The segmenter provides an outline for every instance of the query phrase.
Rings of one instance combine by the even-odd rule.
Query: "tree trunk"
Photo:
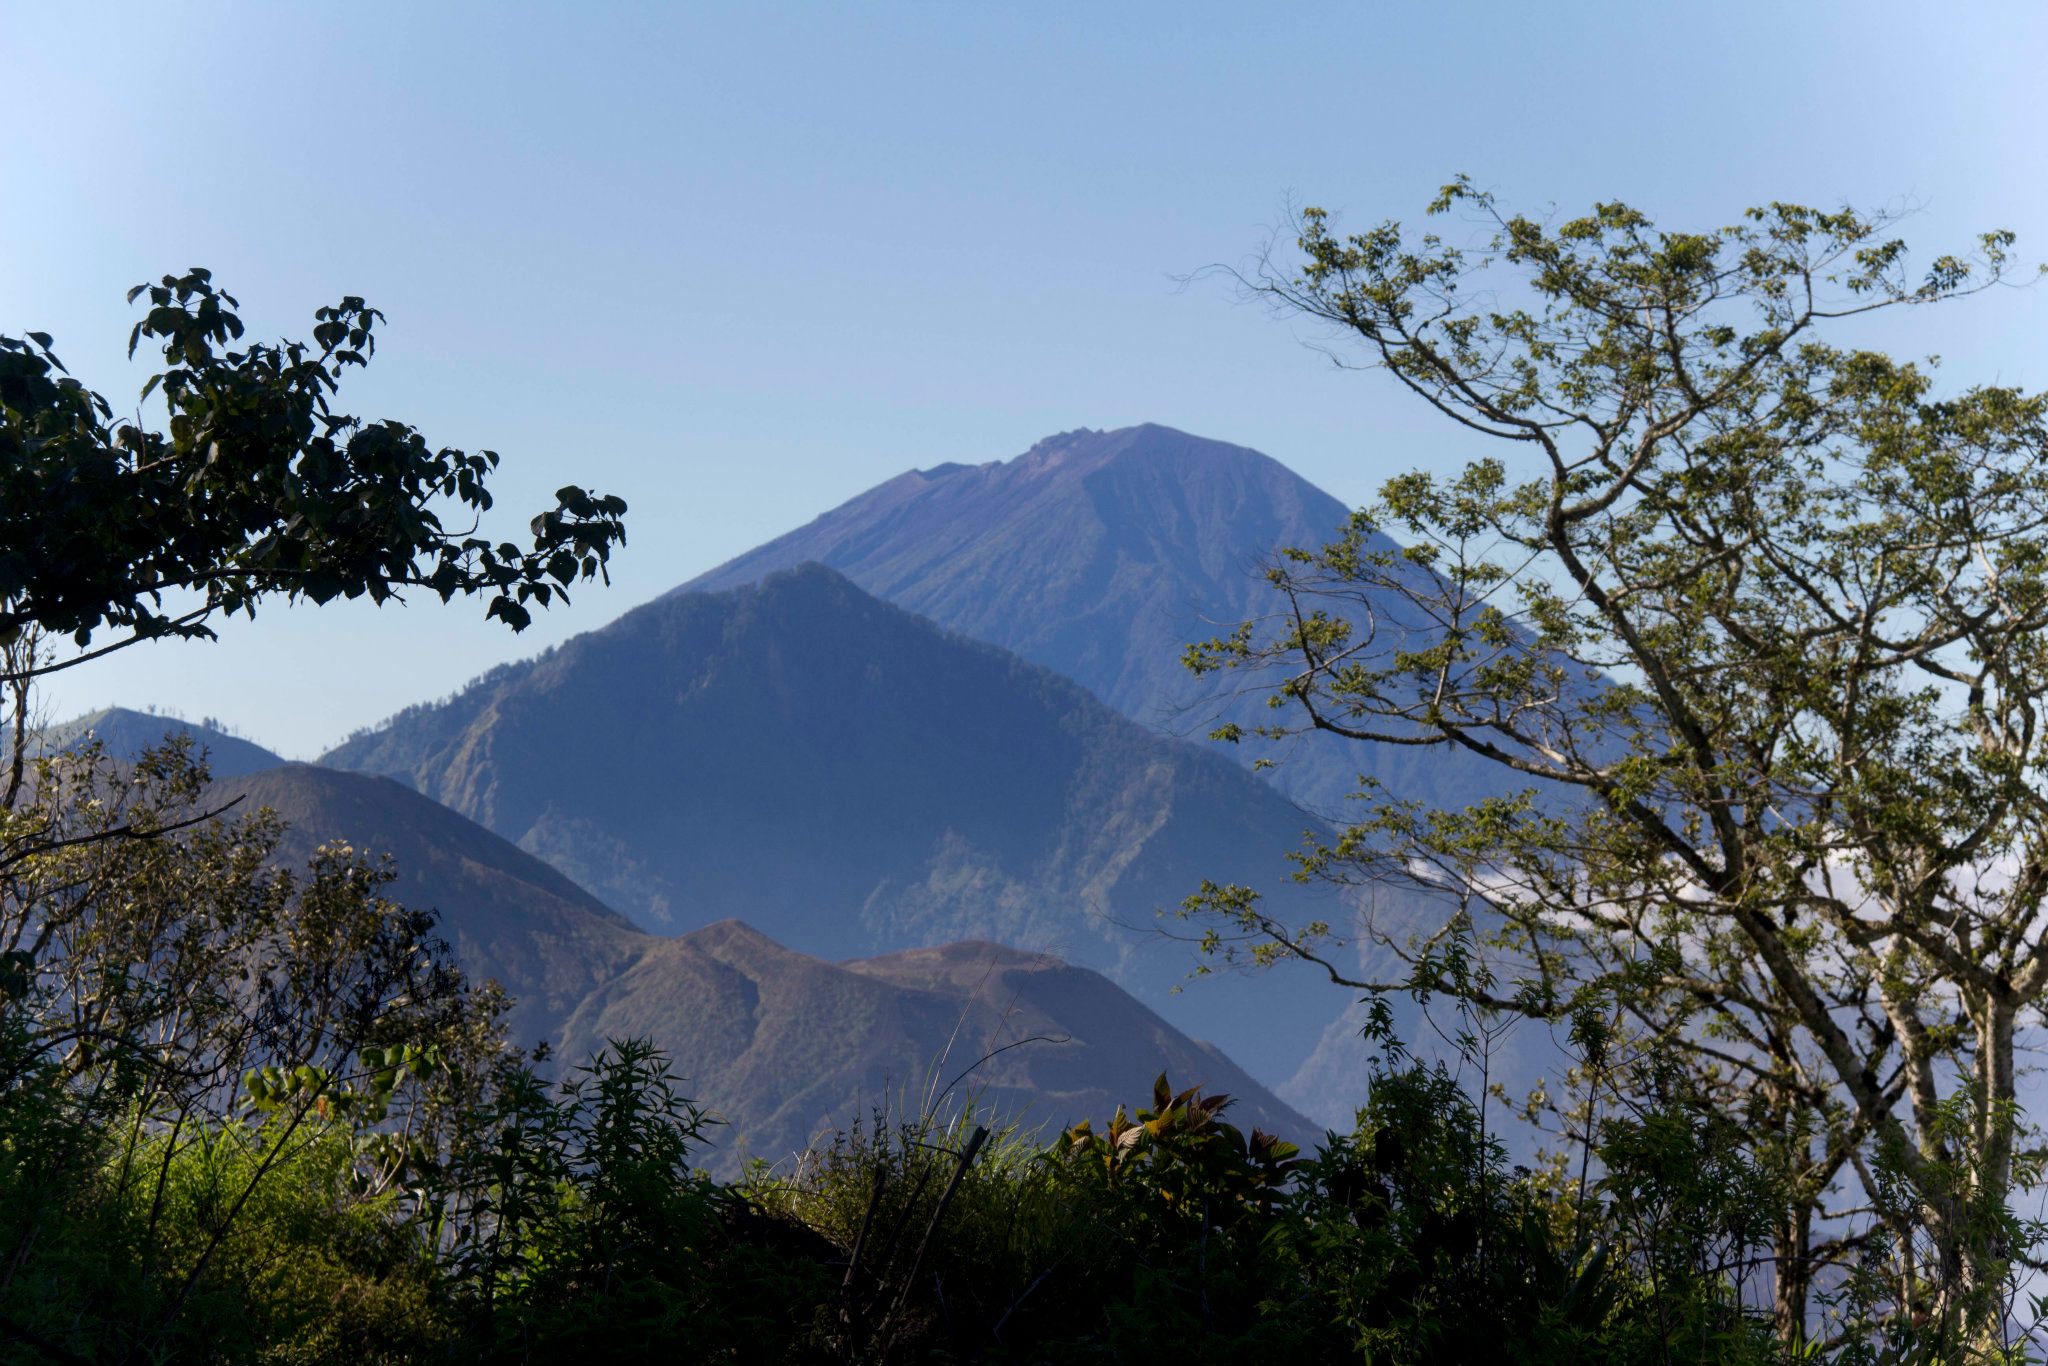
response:
[[[1943,1148],[1954,1154],[1961,1140],[1969,1141],[1969,1158],[1958,1164],[1953,1156],[1928,1164],[1935,1182],[1920,1181],[1932,1251],[1932,1315],[1948,1342],[1990,1350],[2004,1343],[2005,1283],[2012,1252],[2006,1234],[2013,1163],[2016,1117],[2014,1010],[2011,1002],[1994,997],[1970,1003],[1978,1048],[1970,1133],[1945,1135],[1937,1144],[1927,1130],[1940,1117],[1918,1114],[1923,1149],[1933,1155]]]
[[[1775,1259],[1773,1279],[1773,1327],[1778,1340],[1791,1349],[1802,1345],[1806,1337],[1807,1312],[1812,1280],[1811,1251],[1812,1206],[1810,1202],[1801,1202],[1780,1214],[1773,1235]]]

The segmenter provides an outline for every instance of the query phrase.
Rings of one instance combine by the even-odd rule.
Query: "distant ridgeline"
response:
[[[299,865],[322,843],[338,839],[391,857],[399,877],[387,893],[402,903],[439,912],[439,931],[473,979],[495,979],[515,999],[507,1034],[521,1047],[548,1039],[561,1060],[580,1060],[612,1038],[649,1037],[668,1050],[693,1095],[723,1120],[699,1160],[722,1176],[735,1176],[747,1156],[781,1160],[823,1133],[885,1109],[898,1114],[935,1102],[943,1112],[967,1105],[1038,1128],[1109,1112],[1163,1070],[1236,1097],[1235,1117],[1283,1135],[1313,1140],[1319,1130],[1214,1047],[1191,1039],[1096,972],[991,943],[962,943],[838,965],[785,947],[733,919],[673,938],[641,931],[553,868],[464,817],[389,779],[302,764],[282,765],[216,780],[208,799],[242,813],[268,807],[290,824],[279,862]],[[135,726],[162,725],[166,718],[132,714]],[[138,749],[163,738],[128,731]]]
[[[1281,545],[1320,545],[1342,529],[1346,508],[1260,453],[1154,426],[1053,436],[1014,460],[909,472],[599,630],[338,747],[323,762],[398,777],[549,861],[648,928],[679,932],[735,914],[788,944],[830,956],[861,955],[977,937],[1054,953],[1103,970],[1189,1032],[1212,1039],[1320,1121],[1344,1124],[1364,1076],[1349,995],[1295,968],[1267,980],[1184,980],[1195,959],[1171,913],[1203,878],[1249,883],[1303,918],[1341,919],[1350,912],[1334,890],[1293,884],[1286,855],[1370,773],[1397,794],[1449,806],[1503,790],[1497,769],[1438,749],[1373,749],[1316,734],[1286,747],[1224,747],[1199,739],[1219,720],[1268,718],[1262,699],[1217,696],[1181,667],[1185,644],[1275,608],[1259,568]],[[1383,927],[1435,925],[1445,911],[1410,894],[1379,891],[1371,908]],[[1283,759],[1256,779],[1231,761]],[[1545,1063],[1505,1058],[1504,1071],[1529,1075]],[[1370,977],[1400,976],[1398,964],[1365,962]]]
[[[517,999],[513,1037],[583,1047],[617,1034],[653,1034],[753,1153],[787,1149],[850,1105],[945,1082],[984,1053],[1035,1036],[974,1074],[992,1096],[1054,1121],[1103,1110],[1160,1072],[1248,1097],[1245,1118],[1291,1135],[1350,1121],[1368,1058],[1350,996],[1305,969],[1188,979],[1199,960],[1172,911],[1205,879],[1252,884],[1289,915],[1343,921],[1359,893],[1293,883],[1287,853],[1370,772],[1397,794],[1450,805],[1499,789],[1497,776],[1434,750],[1381,753],[1316,735],[1287,751],[1271,782],[1231,760],[1256,757],[1197,739],[1219,719],[1265,716],[1263,704],[1204,693],[1179,664],[1184,644],[1271,609],[1258,564],[1283,544],[1318,545],[1340,530],[1345,508],[1259,453],[1151,426],[1050,438],[1014,461],[910,472],[618,620],[352,737],[313,766],[285,765],[255,745],[164,718],[109,711],[49,733],[50,744],[89,727],[118,753],[182,728],[207,746],[224,787],[291,819],[293,858],[336,836],[397,857],[399,900],[440,909],[446,934],[473,975],[497,977]],[[1383,927],[1433,927],[1445,909],[1412,894],[1378,893],[1369,908]],[[1512,1086],[1551,1065],[1546,1041],[1512,1039],[1495,1072]],[[1369,976],[1399,976],[1398,964],[1364,961]]]
[[[197,750],[204,750],[211,773],[216,779],[253,773],[280,765],[284,760],[264,747],[228,733],[213,717],[196,724],[176,717],[111,706],[40,730],[34,752],[65,752],[96,740],[117,758],[131,758],[144,749],[161,746],[169,736],[189,736]]]
[[[876,1104],[915,1101],[959,1078],[951,1093],[1038,1125],[1106,1112],[1164,1068],[1238,1096],[1243,1119],[1284,1134],[1315,1134],[1316,1128],[1215,1049],[1189,1039],[1102,976],[1047,958],[980,942],[840,966],[783,946],[731,919],[674,939],[642,932],[550,866],[459,815],[388,779],[296,764],[220,784],[220,793],[272,808],[293,824],[286,857],[300,860],[325,838],[393,854],[400,877],[394,898],[440,911],[440,931],[472,974],[497,979],[519,1002],[510,1022],[515,1043],[549,1039],[562,1059],[580,1059],[610,1038],[651,1036],[671,1052],[692,1093],[729,1122],[712,1134],[722,1171],[734,1171],[743,1154],[777,1159],[801,1148],[823,1128],[861,1118]],[[982,1068],[972,1067],[983,1056],[1024,1039],[1043,1040],[1005,1051]]]
[[[1215,753],[1144,730],[1066,679],[872,598],[833,571],[813,565],[771,576],[762,586],[659,599],[452,703],[336,749],[324,763],[396,777],[546,860],[651,931],[679,933],[735,915],[783,943],[838,959],[976,938],[1049,953],[1102,970],[1186,1030],[1214,1040],[1257,1075],[1285,1078],[1301,1065],[1346,997],[1291,971],[1276,980],[1224,976],[1174,994],[1196,962],[1169,912],[1206,877],[1254,884],[1329,917],[1343,910],[1334,891],[1290,883],[1286,853],[1299,845],[1308,818],[1271,787]]]
[[[1082,684],[1110,706],[1146,726],[1198,740],[1225,719],[1251,727],[1274,719],[1263,698],[1234,696],[1245,680],[1199,681],[1181,663],[1186,646],[1283,607],[1261,572],[1284,547],[1319,548],[1342,532],[1351,509],[1263,453],[1151,424],[1110,431],[1077,430],[1046,438],[1015,459],[907,472],[681,586],[676,593],[732,588],[810,560],[835,568],[868,592],[968,636],[997,644]],[[1465,806],[1502,788],[1497,767],[1446,748],[1364,747],[1327,734],[1311,734],[1277,747],[1252,741],[1216,750],[1247,764],[1261,758],[1279,761],[1265,774],[1281,790],[1319,813],[1340,815],[1364,772],[1393,792],[1445,806]],[[1382,604],[1380,630],[1390,628],[1391,606]]]

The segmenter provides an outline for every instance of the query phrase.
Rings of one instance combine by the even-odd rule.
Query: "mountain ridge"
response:
[[[241,815],[265,807],[290,823],[276,861],[289,868],[334,839],[394,862],[393,901],[438,913],[436,930],[473,980],[495,979],[513,995],[507,1041],[525,1049],[548,1040],[560,1065],[573,1066],[615,1037],[647,1037],[662,1046],[698,1101],[725,1121],[713,1134],[718,1169],[736,1176],[743,1154],[781,1159],[897,1096],[937,1063],[1006,1119],[1046,1126],[1102,1114],[1136,1096],[1161,1069],[1240,1094],[1247,1119],[1291,1137],[1313,1136],[1313,1125],[1219,1050],[1172,1027],[1102,976],[1046,956],[991,943],[948,945],[935,952],[959,972],[927,975],[888,960],[835,963],[790,949],[734,917],[672,939],[648,935],[538,859],[392,779],[298,763],[214,783],[207,801]]]
[[[1225,720],[1249,727],[1274,721],[1257,681],[1245,676],[1198,681],[1180,663],[1187,645],[1281,610],[1263,571],[1283,546],[1318,547],[1340,534],[1351,516],[1348,506],[1255,449],[1147,423],[1105,432],[1083,428],[1046,437],[1011,459],[913,470],[885,481],[807,523],[678,586],[669,595],[733,588],[809,560],[833,567],[870,593],[972,638],[994,643],[1080,683],[1118,711],[1148,727],[1183,737],[1204,735]],[[1266,778],[1326,821],[1337,823],[1363,772],[1396,794],[1454,807],[1500,793],[1500,776],[1490,765],[1439,748],[1367,747],[1311,732],[1276,745],[1252,737],[1223,751],[1242,765],[1272,760]],[[1393,541],[1374,536],[1377,549],[1398,549]],[[1250,683],[1259,696],[1237,696]]]
[[[112,705],[38,730],[37,741],[43,750],[67,751],[93,739],[103,744],[112,758],[131,760],[142,750],[162,745],[168,737],[190,737],[196,750],[202,752],[210,772],[217,778],[241,776],[283,764],[286,760],[261,745],[226,731],[211,718],[195,723],[173,716]]]
[[[879,1111],[900,1118],[955,1114],[966,1104],[1029,1129],[1045,1129],[1127,1105],[1157,1071],[1237,1097],[1234,1117],[1292,1138],[1315,1136],[1316,1127],[1212,1045],[1189,1038],[1099,974],[1052,958],[998,946],[946,946],[976,965],[964,977],[923,977],[891,958],[833,963],[788,948],[738,919],[725,919],[673,938],[657,939],[627,971],[592,994],[565,1026],[563,1048],[578,1057],[610,1037],[655,1032],[696,1094],[727,1121],[718,1166],[734,1170],[744,1157],[780,1160]]]
[[[302,764],[284,764],[272,769],[214,781],[208,804],[236,801],[236,815],[268,807],[289,823],[277,859],[284,866],[301,866],[319,845],[338,839],[379,857],[390,856],[397,878],[385,894],[399,903],[438,912],[437,931],[474,975],[496,978],[515,998],[507,1024],[510,1043],[527,1048],[556,1034],[560,1022],[585,996],[641,952],[640,932],[625,918],[554,869],[449,809],[388,778]]]
[[[1159,940],[1157,911],[1168,916],[1204,877],[1257,884],[1283,903],[1333,913],[1338,893],[1291,883],[1287,856],[1311,821],[1283,796],[1218,755],[1142,729],[1066,678],[871,597],[833,570],[809,565],[733,591],[661,598],[439,707],[337,748],[326,763],[393,776],[489,827],[652,929],[685,932],[735,912],[778,940],[834,960],[977,937],[1048,951],[1108,974],[1186,1030],[1211,1038],[1255,1074],[1287,1076],[1342,1003],[1224,974],[1177,998],[1172,990],[1197,963],[1191,948]]]

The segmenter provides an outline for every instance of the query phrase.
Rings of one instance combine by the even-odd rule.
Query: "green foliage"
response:
[[[1271,735],[1316,728],[1369,745],[1476,755],[1496,767],[1503,796],[1457,809],[1432,809],[1409,792],[1367,791],[1346,828],[1301,852],[1301,878],[1407,886],[1474,926],[1513,990],[1445,979],[1428,962],[1438,934],[1380,936],[1380,948],[1410,957],[1421,985],[1561,1024],[1598,1001],[1622,1051],[1660,1055],[1685,1070],[1687,1093],[1746,1124],[1787,1205],[1773,1227],[1783,1338],[1803,1334],[1811,1276],[1844,1270],[1855,1250],[1825,1229],[1834,1213],[1889,1204],[1902,1271],[1892,1306],[1997,1337],[2007,1263],[1995,1211],[2031,1178],[2013,1113],[2022,1025],[2048,993],[2048,803],[2043,800],[2048,614],[2048,396],[1997,384],[1939,387],[1931,368],[1864,349],[1844,319],[1945,303],[2009,277],[2010,233],[1915,268],[1887,217],[1772,203],[1710,231],[1668,230],[1619,202],[1561,219],[1514,214],[1459,179],[1429,209],[1471,218],[1469,239],[1389,222],[1344,235],[1320,209],[1301,215],[1297,260],[1246,283],[1282,311],[1319,321],[1487,450],[1458,472],[1400,474],[1327,546],[1283,550],[1270,571],[1277,610],[1189,651],[1191,666],[1279,679]],[[1216,952],[1307,959],[1347,982],[1346,924],[1293,925],[1246,887],[1205,886],[1190,903]],[[1911,1195],[1888,1203],[1874,1175],[1885,1164]],[[1939,1283],[1942,1304],[1908,1308],[1918,1282]],[[1948,1115],[1957,1096],[1974,1097],[1966,1124]]]
[[[1086,1283],[1096,1263],[1093,1212],[1065,1198],[1036,1136],[1008,1126],[987,1131],[971,1108],[943,1124],[929,1114],[894,1118],[882,1110],[811,1151],[787,1174],[758,1169],[744,1185],[748,1198],[759,1211],[821,1237],[836,1291],[802,1338],[806,1350],[836,1360],[954,1359],[985,1350],[1002,1357],[1015,1343],[1035,1341],[1069,1312],[1071,1287]]]
[[[66,1131],[55,1073],[14,1092],[0,1119],[0,1236],[37,1222],[44,1238],[7,1272],[0,1360],[320,1362],[639,1360],[889,1362],[1111,1362],[1162,1348],[1192,1362],[1605,1363],[1992,1362],[1931,1323],[1895,1324],[1880,1273],[1841,1285],[1828,1338],[1798,1351],[1777,1342],[1756,1280],[1759,1242],[1784,1200],[1727,1122],[1680,1093],[1607,1122],[1590,1156],[1598,1176],[1580,1193],[1507,1163],[1451,1073],[1390,1051],[1349,1134],[1330,1136],[1313,1156],[1226,1124],[1227,1100],[1158,1084],[1148,1107],[1068,1129],[1050,1145],[971,1124],[883,1123],[847,1132],[783,1177],[763,1171],[723,1188],[687,1166],[704,1126],[657,1049],[618,1041],[553,1086],[517,1060],[504,1061],[405,1184],[365,1185],[367,1134],[337,1119],[282,1129],[235,1119],[156,1128],[124,1154],[123,1123]],[[205,1249],[210,1267],[189,1290],[174,1273]]]
[[[758,1218],[740,1197],[688,1169],[687,1157],[707,1121],[677,1092],[667,1059],[644,1041],[611,1043],[558,1089],[515,1061],[500,1064],[486,1100],[465,1121],[445,1163],[419,1190],[421,1214],[442,1257],[442,1289],[458,1342],[456,1356],[485,1362],[556,1361],[576,1352],[641,1360],[686,1336],[697,1361],[744,1360],[763,1334],[775,1334],[821,1293],[822,1273],[805,1264],[782,1265],[756,1248]]]
[[[1068,1164],[1098,1166],[1107,1185],[1136,1184],[1157,1195],[1172,1215],[1220,1218],[1224,1211],[1269,1213],[1297,1163],[1298,1147],[1255,1128],[1249,1137],[1219,1117],[1231,1102],[1227,1095],[1202,1096],[1198,1087],[1174,1093],[1163,1073],[1155,1082],[1151,1109],[1140,1109],[1134,1120],[1120,1107],[1099,1135],[1087,1119],[1062,1134]]]
[[[958,1165],[965,1131],[905,1126],[852,1132],[783,1181],[759,1178],[759,1197],[824,1233],[855,1265],[820,1343],[839,1360],[1121,1361],[1172,1342],[1176,1355],[1197,1361],[1562,1362],[1777,1361],[1767,1315],[1746,1308],[1719,1245],[1731,1209],[1756,1217],[1756,1187],[1731,1180],[1740,1160],[1707,1154],[1700,1127],[1657,1120],[1601,1152],[1616,1197],[1570,1207],[1545,1183],[1509,1170],[1471,1103],[1446,1071],[1403,1062],[1382,1072],[1352,1134],[1331,1137],[1311,1159],[1261,1135],[1243,1136],[1221,1119],[1229,1102],[1158,1082],[1150,1107],[1070,1129],[1037,1155],[1002,1146],[941,1212],[935,1194]],[[946,1275],[905,1285],[902,1255],[938,1214]]]
[[[144,1249],[144,1265],[189,1266],[222,1237],[200,1289],[182,1304],[161,1304],[150,1318],[171,1323],[173,1339],[193,1353],[269,1362],[408,1361],[445,1334],[433,1311],[433,1266],[397,1218],[393,1192],[365,1198],[359,1190],[354,1137],[346,1127],[322,1123],[290,1135],[233,1124],[202,1127],[190,1137],[162,1133],[136,1155],[144,1166],[163,1156],[164,1180],[145,1205],[142,1191],[130,1190],[129,1220],[153,1220],[157,1231]]]
[[[0,1358],[54,1362],[415,1360],[452,1340],[441,1246],[421,1234],[406,1184],[448,1169],[462,1133],[490,1111],[500,992],[469,990],[431,933],[434,917],[383,898],[392,870],[342,843],[322,846],[299,876],[275,865],[283,826],[269,811],[234,821],[203,805],[207,776],[185,741],[116,764],[99,748],[30,761],[31,682],[43,673],[143,639],[209,637],[215,615],[253,612],[259,600],[391,599],[406,587],[489,598],[486,614],[519,629],[576,581],[604,576],[626,505],[571,485],[531,525],[530,549],[445,528],[438,507],[471,521],[488,509],[496,454],[433,449],[404,423],[361,421],[330,406],[344,370],[368,363],[381,314],[353,296],[316,314],[313,342],[235,347],[243,332],[236,301],[196,270],[130,291],[149,300],[129,344],[159,343],[167,365],[141,391],[164,404],[167,431],[113,423],[111,404],[66,374],[46,333],[0,338],[0,680],[10,713],[0,785]],[[659,1077],[637,1074],[592,1101],[591,1169],[570,1168],[594,1214],[572,1224],[597,1240],[546,1264],[595,1263],[607,1279],[630,1259],[610,1235],[637,1200],[670,1200],[674,1161],[635,1145],[665,1133]],[[60,661],[45,646],[54,632],[85,652]]]
[[[432,920],[380,897],[391,872],[343,845],[322,847],[301,876],[270,865],[281,829],[271,816],[226,821],[198,804],[206,775],[177,744],[117,767],[95,749],[38,763],[28,799],[0,808],[0,933],[11,967],[0,1007],[0,1239],[0,1328],[52,1359],[121,1360],[189,1356],[295,1360],[293,1353],[390,1359],[416,1337],[425,1265],[392,1217],[390,1189],[411,1150],[438,1143],[480,1060],[496,1050],[494,993],[469,991],[429,934]]]
[[[624,501],[566,485],[552,508],[532,518],[527,548],[444,526],[436,504],[450,504],[466,519],[488,510],[497,453],[433,448],[406,423],[363,420],[334,410],[330,401],[347,369],[369,363],[382,313],[353,296],[316,311],[312,341],[236,346],[244,331],[235,301],[201,268],[131,290],[130,301],[146,295],[147,310],[130,335],[130,355],[145,341],[160,346],[166,366],[143,387],[143,398],[159,393],[169,415],[164,433],[113,421],[111,404],[66,374],[46,333],[0,337],[0,644],[11,645],[32,628],[88,644],[101,629],[125,632],[125,640],[211,635],[210,616],[246,613],[272,594],[315,602],[362,597],[381,602],[414,585],[440,596],[489,594],[486,613],[519,630],[577,580],[604,576],[610,550],[624,540]]]
[[[208,1119],[173,1127],[147,1127],[138,1143],[134,1120],[81,1128],[77,1109],[58,1088],[44,1084],[40,1097],[14,1092],[0,1108],[0,1235],[12,1256],[0,1284],[0,1341],[14,1344],[5,1361],[211,1360],[286,1363],[411,1361],[444,1332],[433,1308],[433,1267],[400,1218],[392,1195],[363,1196],[353,1135],[344,1127],[316,1122],[291,1132]]]
[[[1300,1198],[1307,1231],[1304,1258],[1314,1268],[1317,1305],[1368,1359],[1407,1362],[1496,1359],[1510,1361],[1628,1360],[1636,1324],[1624,1272],[1606,1246],[1566,1243],[1554,1234],[1549,1210],[1531,1188],[1506,1176],[1499,1147],[1482,1131],[1472,1106],[1446,1072],[1415,1065],[1381,1076],[1351,1136],[1329,1143],[1305,1175]]]
[[[197,820],[204,778],[175,745],[120,771],[93,752],[43,765],[7,828],[23,831],[4,878],[8,952],[0,1019],[0,1361],[539,1362],[574,1358],[856,1362],[1108,1362],[1161,1349],[1195,1361],[1637,1363],[1782,1361],[1765,1286],[1770,1242],[1802,1197],[1761,1130],[1663,1054],[1641,1051],[1598,996],[1577,1001],[1572,1034],[1588,1060],[1585,1102],[1559,1110],[1579,1146],[1581,1176],[1509,1170],[1483,1115],[1449,1073],[1403,1053],[1379,1001],[1369,1030],[1385,1051],[1355,1128],[1313,1153],[1229,1121],[1230,1100],[1157,1080],[1147,1103],[1042,1139],[962,1118],[856,1127],[785,1173],[722,1186],[690,1166],[708,1124],[650,1044],[618,1040],[556,1082],[500,1044],[490,1023],[501,1002],[465,988],[427,936],[430,920],[381,899],[389,872],[348,848],[325,848],[302,875],[271,868],[275,819]],[[1879,1152],[1877,1224],[1848,1277],[1830,1283],[1806,1360],[1988,1360],[1941,1281],[1899,1282],[1929,1265],[1914,1203],[1936,1189],[2005,1253],[1996,1292],[2007,1295],[2039,1230],[2014,1219],[1967,1164],[1938,1189]],[[1491,982],[1466,930],[1430,948],[1422,978],[1470,992]],[[1942,1121],[1959,1139],[1981,1128],[1974,1109],[1950,1104]],[[1491,1027],[1468,1006],[1467,1049]]]

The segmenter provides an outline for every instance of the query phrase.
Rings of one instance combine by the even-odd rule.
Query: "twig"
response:
[[[991,1134],[985,1126],[976,1126],[959,1157],[956,1167],[935,1208],[907,1273],[900,1284],[896,1299],[891,1311],[892,1316],[901,1310],[913,1285],[935,1234],[972,1161]]]

